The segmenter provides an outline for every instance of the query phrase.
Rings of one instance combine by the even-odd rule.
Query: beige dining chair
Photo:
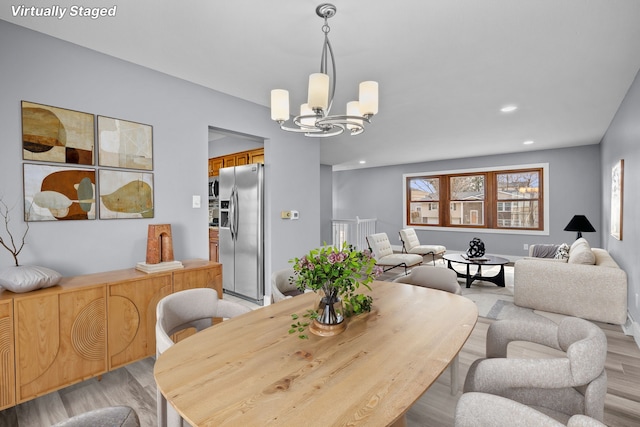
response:
[[[444,291],[458,295],[462,295],[461,287],[458,282],[456,273],[451,269],[432,266],[415,266],[408,275],[401,276],[393,280],[395,282],[404,283]],[[456,395],[459,388],[459,358],[457,354],[449,366],[451,387],[451,394]]]
[[[251,309],[238,303],[219,299],[216,290],[208,288],[195,288],[174,293],[162,298],[158,303],[156,309],[156,358],[174,344],[171,335],[186,329],[195,328],[197,332],[211,326],[214,317],[223,318],[231,318],[251,311]],[[182,420],[180,416],[166,400],[158,388],[157,390],[157,415],[158,427],[182,427]]]
[[[485,393],[469,392],[462,395],[456,404],[454,423],[454,427],[565,427],[606,427],[606,425],[590,417],[583,415],[572,415],[566,423],[561,423],[545,414],[525,405],[503,397]]]
[[[530,406],[565,424],[572,415],[582,414],[602,422],[604,414],[604,403],[607,387],[607,376],[604,368],[607,351],[606,335],[599,327],[586,320],[574,317],[566,317],[558,324],[541,317],[540,320],[501,320],[493,323],[488,327],[486,345],[486,358],[474,361],[469,368],[464,386],[464,392],[483,392],[498,395]],[[559,350],[564,353],[554,358],[523,358],[507,357],[508,344],[514,341],[528,341]]]
[[[441,258],[446,251],[446,247],[442,245],[431,245],[421,244],[414,228],[404,228],[398,232],[403,245],[403,252],[411,254],[418,254],[424,257],[428,255],[432,256],[432,262],[435,267],[435,258]]]
[[[275,303],[291,297],[297,294],[301,293],[294,282],[291,279],[295,272],[294,268],[285,268],[272,273],[271,278],[271,299],[272,303]]]

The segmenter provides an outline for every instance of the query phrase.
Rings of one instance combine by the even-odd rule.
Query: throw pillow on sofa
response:
[[[575,264],[584,264],[591,265],[595,264],[596,259],[588,243],[585,238],[580,238],[575,241],[571,246],[569,250],[569,256],[568,263]]]
[[[554,258],[555,259],[565,259],[565,260],[569,258],[569,252],[570,246],[566,243],[561,243],[563,244],[559,245],[555,253]]]

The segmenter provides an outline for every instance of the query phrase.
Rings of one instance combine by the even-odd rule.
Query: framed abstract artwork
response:
[[[21,102],[23,159],[30,161],[40,161],[84,165],[93,165],[95,141],[94,136],[94,116],[91,114],[23,101]]]
[[[153,186],[153,173],[100,169],[99,174],[99,219],[147,218],[154,218]]]
[[[624,180],[624,161],[622,158],[612,168],[611,210],[611,235],[618,240],[622,240],[623,224],[623,202]]]
[[[153,170],[153,137],[152,126],[98,115],[98,162],[100,166],[119,168],[147,170]]]
[[[23,167],[24,179],[24,219],[29,222],[42,221],[69,220],[91,220],[96,218],[95,190],[96,176],[95,170],[69,167],[25,163]]]

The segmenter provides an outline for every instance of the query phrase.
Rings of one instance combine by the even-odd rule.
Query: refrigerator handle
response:
[[[234,218],[234,232],[235,236],[234,239],[237,240],[238,229],[239,215],[239,208],[238,203],[239,201],[237,187],[234,187]]]
[[[235,189],[235,185],[232,189],[231,194],[229,201],[229,226],[232,240],[235,240]]]

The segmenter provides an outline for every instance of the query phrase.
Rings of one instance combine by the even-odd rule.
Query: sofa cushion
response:
[[[595,264],[596,258],[586,240],[584,242],[578,245],[572,246],[569,252],[569,256],[568,263],[573,264],[582,264],[591,265]]]

